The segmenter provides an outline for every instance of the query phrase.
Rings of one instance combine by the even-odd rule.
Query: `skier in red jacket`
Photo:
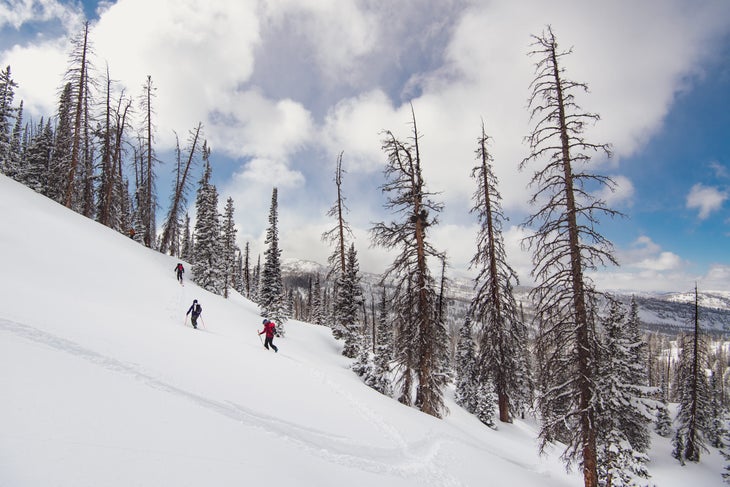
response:
[[[266,338],[264,344],[265,348],[269,349],[269,345],[276,352],[278,352],[278,348],[273,343],[273,339],[275,335],[275,330],[276,324],[268,319],[264,319],[263,321],[264,329],[258,334],[260,335],[266,333]]]

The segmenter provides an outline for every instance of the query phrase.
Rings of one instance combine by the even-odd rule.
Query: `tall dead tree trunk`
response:
[[[81,54],[79,65],[79,73],[75,93],[76,94],[71,157],[64,203],[66,207],[71,208],[73,203],[73,197],[75,189],[75,184],[76,174],[79,163],[79,156],[81,144],[83,115],[84,113],[84,102],[86,95],[87,79],[87,62],[88,30],[89,24],[88,20],[84,25]]]
[[[188,156],[182,168],[178,167],[176,177],[172,200],[167,218],[164,227],[159,250],[164,253],[169,249],[173,256],[173,249],[177,247],[171,244],[172,240],[177,237],[177,227],[179,226],[185,200],[186,189],[189,185],[188,180],[189,171],[192,166],[195,159],[195,155],[198,151],[197,145],[202,127],[202,123],[199,123],[195,130],[191,134]],[[178,161],[180,157],[178,154]]]
[[[553,31],[548,26],[547,33],[534,38],[536,49],[530,54],[539,56],[530,102],[533,119],[539,120],[529,138],[531,154],[521,162],[521,169],[530,161],[548,159],[545,167],[535,172],[530,185],[538,186],[531,203],[540,205],[538,211],[527,220],[525,226],[538,225],[536,233],[526,238],[526,242],[533,251],[533,273],[538,283],[531,294],[537,303],[537,314],[541,329],[537,344],[545,358],[540,408],[545,417],[541,437],[544,443],[554,438],[562,438],[568,445],[564,458],[569,462],[577,461],[582,465],[585,487],[598,486],[595,403],[595,370],[597,345],[594,326],[597,292],[586,278],[584,270],[615,263],[610,242],[596,230],[598,214],[613,216],[618,214],[592,195],[585,187],[590,183],[614,188],[611,178],[576,170],[575,165],[590,160],[589,152],[611,153],[607,144],[589,144],[581,135],[587,124],[598,119],[598,115],[582,112],[576,103],[573,91],[587,89],[586,85],[565,79],[560,60],[571,52],[559,52]]]
[[[410,143],[401,142],[390,132],[386,132],[383,148],[389,157],[385,172],[388,180],[381,188],[388,196],[387,208],[407,217],[404,222],[379,223],[371,230],[374,243],[389,249],[400,248],[401,252],[383,277],[384,281],[392,275],[395,287],[394,305],[407,321],[398,335],[398,347],[406,348],[409,352],[398,356],[403,366],[402,378],[403,384],[401,402],[409,403],[410,381],[417,377],[415,404],[422,412],[439,417],[445,412],[442,391],[446,379],[445,366],[448,345],[444,325],[438,318],[435,284],[427,262],[428,257],[439,258],[443,255],[434,249],[427,241],[427,229],[438,222],[437,217],[428,215],[430,211],[436,214],[441,211],[442,205],[431,200],[422,175],[421,159],[415,115],[412,106],[413,134]]]

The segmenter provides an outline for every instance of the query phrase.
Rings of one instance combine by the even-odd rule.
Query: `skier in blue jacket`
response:
[[[202,308],[196,299],[188,310],[185,316],[191,315],[192,326],[197,329],[197,319],[202,312]]]

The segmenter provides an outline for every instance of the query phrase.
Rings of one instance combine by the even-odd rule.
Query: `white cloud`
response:
[[[0,3],[0,29],[8,25],[18,30],[24,24],[28,22],[39,22],[60,21],[65,27],[79,25],[83,15],[78,5],[54,0],[8,0]]]
[[[597,196],[597,197],[605,202],[608,207],[615,208],[621,205],[630,205],[635,194],[635,189],[633,183],[625,176],[618,175],[612,177],[615,184],[614,188],[603,187]]]
[[[653,271],[665,271],[677,269],[682,263],[681,258],[672,252],[665,251],[654,257],[645,259],[634,264],[637,268]]]
[[[698,217],[702,220],[708,218],[711,213],[720,209],[725,201],[729,198],[729,194],[714,187],[708,187],[698,183],[692,187],[686,199],[686,207],[690,209],[695,209],[699,210]]]
[[[706,290],[719,290],[730,291],[730,265],[716,264],[711,266],[707,273],[698,280],[702,288]]]
[[[377,21],[375,13],[366,11],[354,0],[319,0],[315,2],[304,2],[297,0],[280,0],[272,2],[262,2],[262,12],[270,28],[293,38],[298,42],[307,44],[314,58],[314,62],[329,83],[353,82],[352,75],[360,70],[359,59],[372,51],[379,36],[380,25]]]
[[[17,45],[2,54],[2,66],[10,65],[12,77],[19,84],[16,93],[16,100],[24,100],[24,117],[37,119],[55,114],[58,101],[58,95],[63,75],[67,68],[67,43],[63,40],[53,39],[42,43],[23,46]]]
[[[715,177],[719,179],[730,179],[730,170],[724,165],[723,165],[717,161],[713,161],[708,165],[712,170]]]
[[[335,154],[344,151],[348,170],[370,172],[383,166],[385,158],[381,149],[381,132],[395,125],[397,118],[399,125],[405,122],[399,117],[406,116],[404,112],[396,112],[386,95],[380,90],[364,93],[357,97],[340,101],[328,113],[322,128],[322,141],[329,152]]]
[[[253,156],[275,158],[282,160],[311,142],[313,124],[309,112],[300,104],[287,99],[279,100],[269,100],[256,90],[228,94],[220,107],[209,116],[208,132],[212,143],[227,154],[234,157]]]

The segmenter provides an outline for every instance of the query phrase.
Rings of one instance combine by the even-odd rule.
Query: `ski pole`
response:
[[[261,337],[261,334],[257,332],[259,338],[261,343],[263,344],[261,345],[264,345],[263,341]]]
[[[206,328],[203,318],[202,320],[202,316],[199,316],[199,320],[200,319],[204,329],[207,329],[207,326]]]

